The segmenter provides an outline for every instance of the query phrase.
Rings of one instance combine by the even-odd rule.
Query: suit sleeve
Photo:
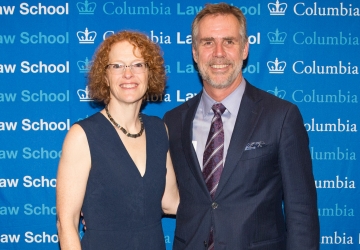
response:
[[[283,182],[284,198],[284,205],[287,233],[287,250],[319,250],[319,223],[317,209],[317,197],[312,168],[312,162],[309,150],[309,141],[306,129],[305,131],[302,117],[298,109],[295,105],[291,105],[285,117],[281,132],[279,144],[279,160]]]

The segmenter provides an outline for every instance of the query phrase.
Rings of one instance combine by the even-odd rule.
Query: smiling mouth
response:
[[[129,89],[134,88],[138,86],[138,84],[134,83],[128,83],[124,84],[120,84],[120,87]]]
[[[210,65],[210,67],[217,69],[221,69],[229,66],[229,64],[213,64],[215,65]]]

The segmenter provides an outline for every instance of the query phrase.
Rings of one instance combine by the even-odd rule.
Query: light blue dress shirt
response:
[[[195,116],[193,123],[192,134],[192,140],[194,148],[195,149],[201,170],[203,169],[203,155],[207,139],[211,124],[211,121],[214,115],[212,107],[216,102],[206,92],[204,88]],[[224,165],[232,134],[235,124],[243,94],[246,86],[246,82],[243,78],[239,86],[229,95],[223,100],[221,102],[226,108],[225,112],[223,113],[222,117],[224,132]]]

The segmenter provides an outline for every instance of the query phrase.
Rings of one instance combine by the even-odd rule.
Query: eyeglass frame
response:
[[[124,74],[124,73],[126,69],[126,68],[130,68],[130,71],[134,74],[140,74],[145,72],[145,68],[148,68],[148,63],[144,62],[136,62],[138,63],[134,63],[129,65],[119,63],[115,63],[107,64],[105,67],[105,69],[109,69],[109,66],[112,65],[121,65],[123,68],[121,73],[119,74]],[[143,72],[135,73],[132,71],[134,65],[138,65],[136,64],[142,64],[146,67],[144,67],[144,71]],[[111,68],[110,71],[111,73]]]

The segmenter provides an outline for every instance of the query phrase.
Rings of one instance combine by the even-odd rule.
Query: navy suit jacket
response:
[[[201,97],[201,93],[178,107],[166,113],[164,119],[169,131],[170,151],[180,191],[180,203],[176,218],[176,225],[173,249],[178,250],[182,249],[197,250],[205,249],[212,224],[214,228],[215,249],[242,250],[248,249],[265,250],[319,250],[319,225],[317,211],[317,198],[312,169],[312,164],[308,146],[309,142],[300,112],[294,104],[280,99],[247,83],[227,154],[223,172],[213,201],[206,187],[192,142],[192,123]]]

